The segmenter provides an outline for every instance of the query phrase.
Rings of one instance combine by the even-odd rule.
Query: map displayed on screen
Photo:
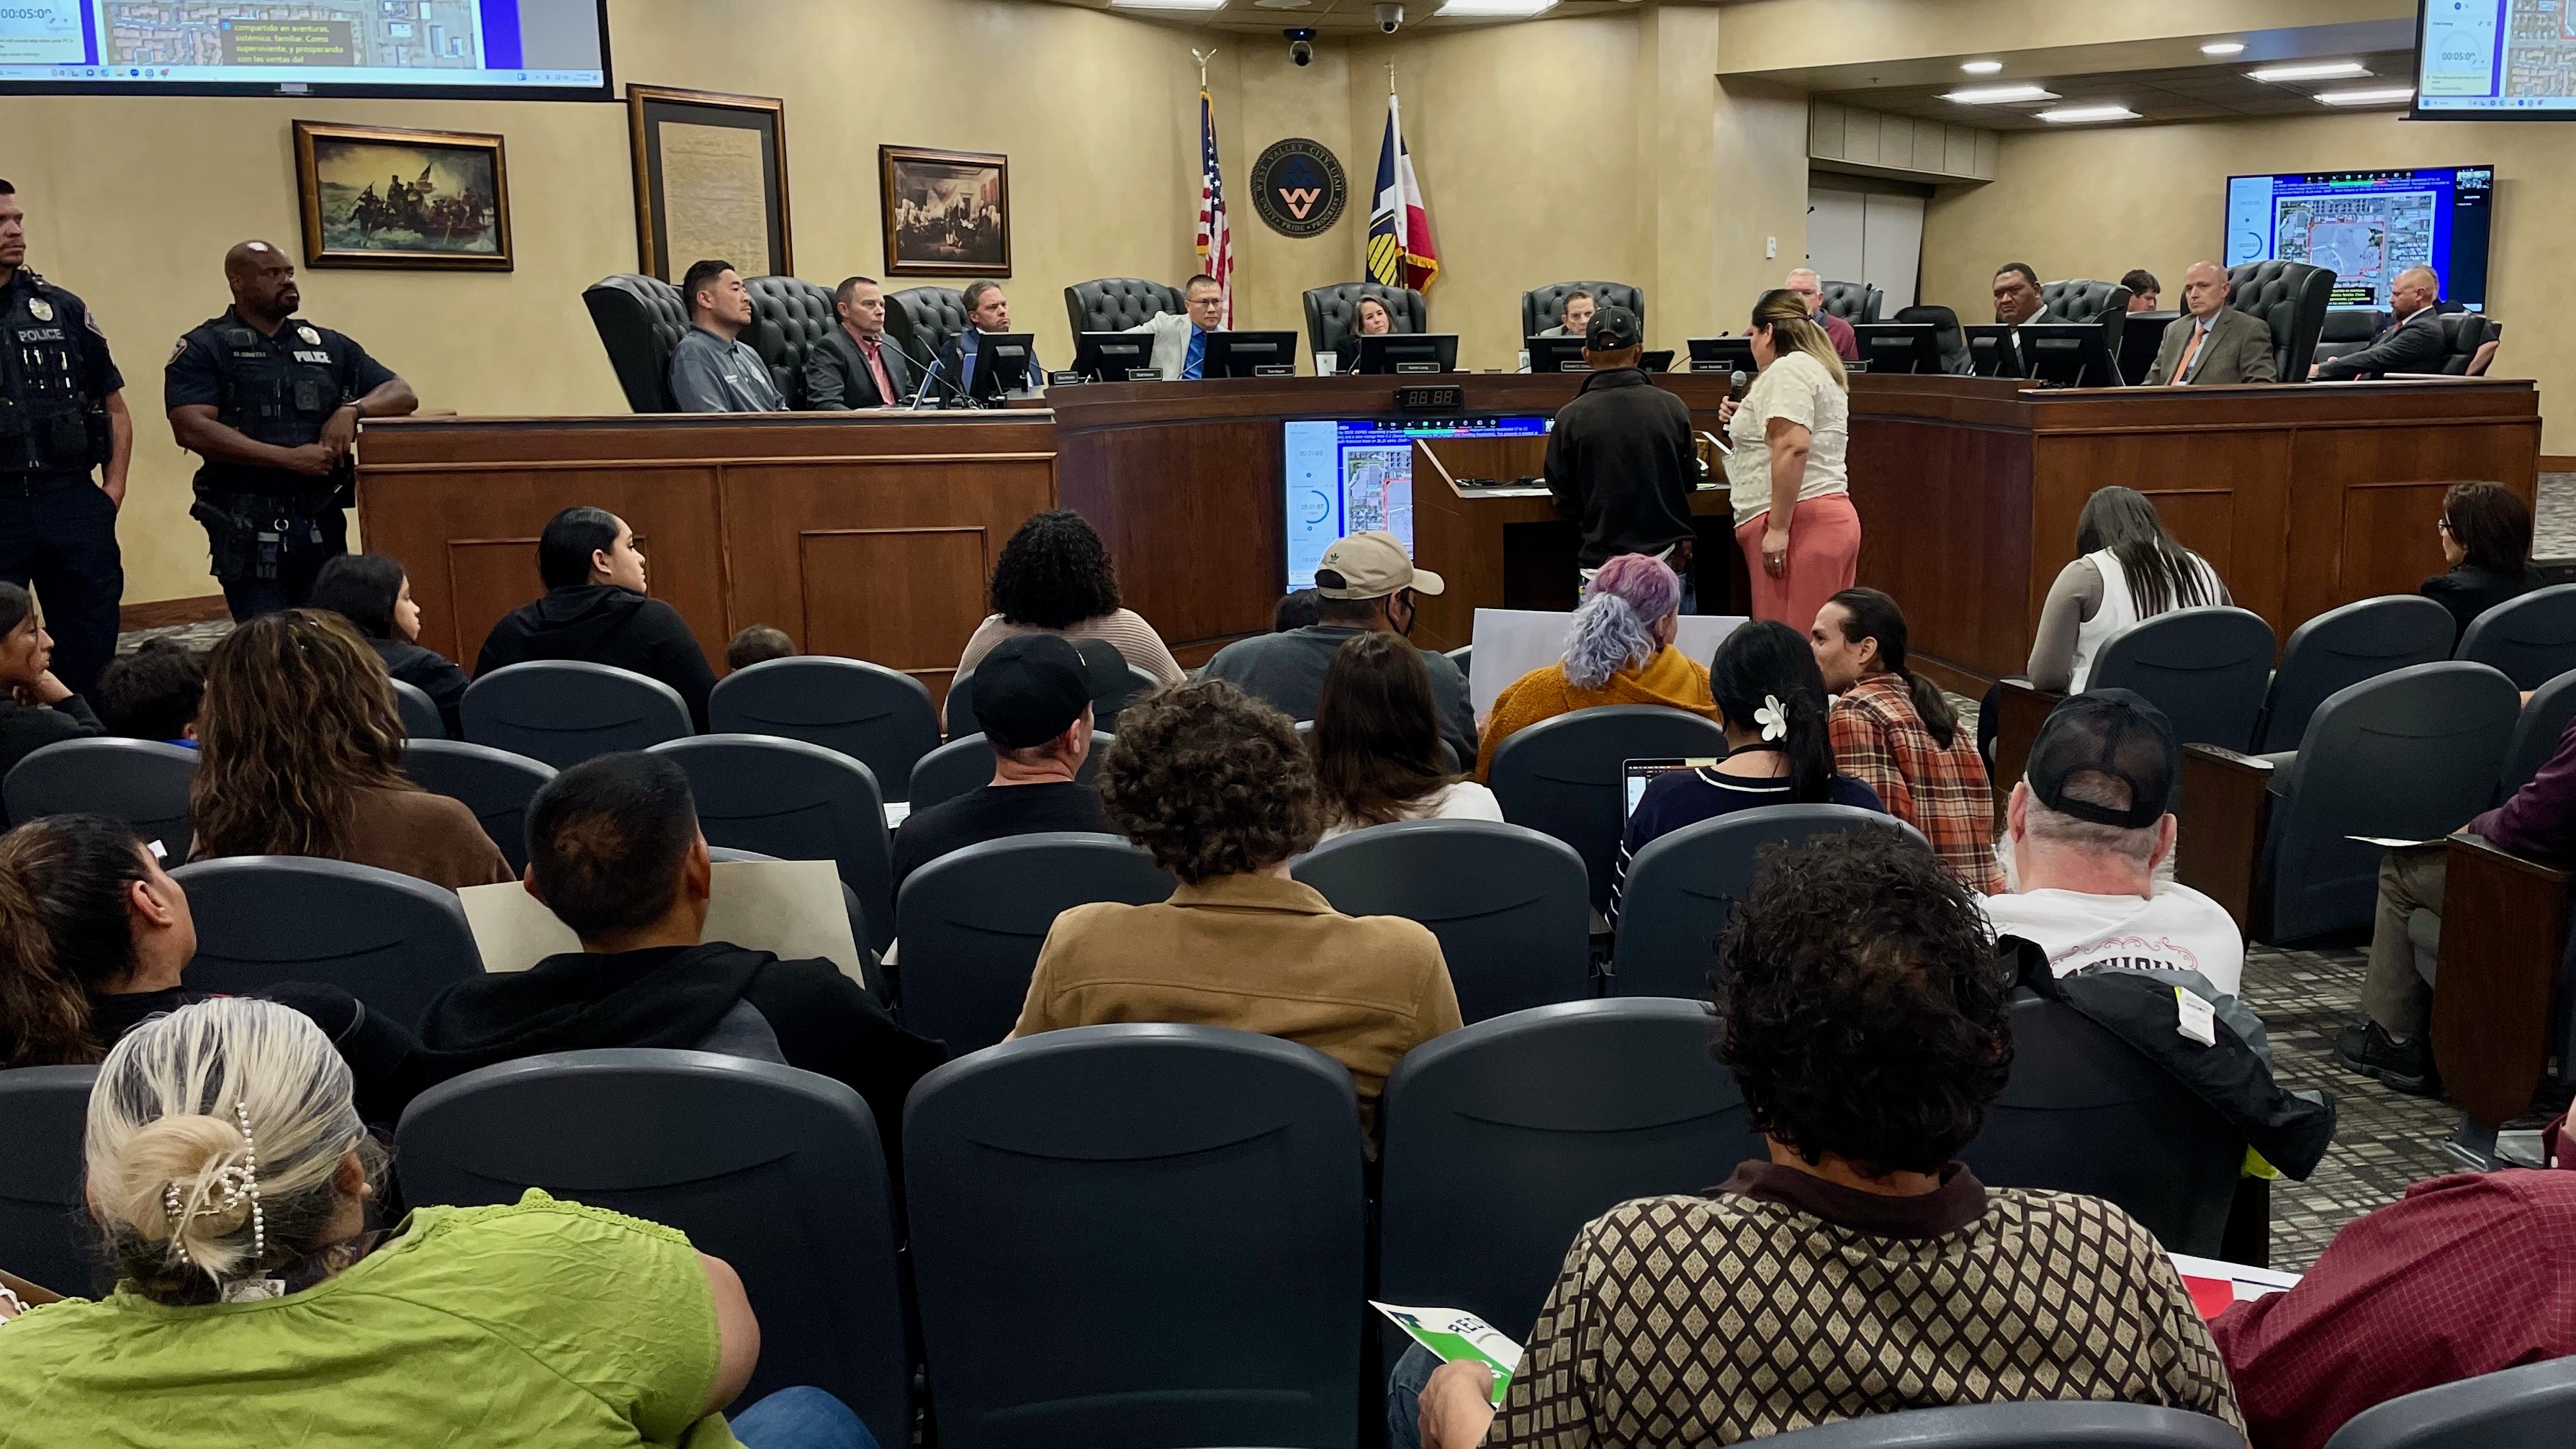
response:
[[[1284,504],[1287,589],[1311,588],[1323,552],[1333,541],[1350,533],[1381,530],[1394,534],[1410,554],[1414,543],[1413,444],[1416,438],[1483,438],[1546,435],[1550,419],[1533,416],[1473,418],[1293,420],[1283,424],[1285,469]]]
[[[2569,0],[2423,0],[2416,111],[2454,116],[2490,113],[2528,119],[2530,112],[2560,110],[2576,113],[2576,16],[2571,16]]]
[[[607,82],[598,0],[69,0],[0,0],[0,86],[45,84],[46,89],[251,88],[291,94],[337,91],[603,90]]]
[[[2230,266],[2272,258],[2330,268],[2336,275],[2330,306],[2387,310],[2395,277],[2412,267],[2431,267],[2442,282],[2442,297],[2475,309],[2483,308],[2495,173],[2490,167],[2442,167],[2379,171],[2238,176],[2229,179],[2225,263]]]

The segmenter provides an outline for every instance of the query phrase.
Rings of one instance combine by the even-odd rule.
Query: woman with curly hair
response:
[[[1983,1184],[1959,1158],[2007,1083],[2013,1056],[2011,990],[1974,897],[1926,849],[1887,830],[1827,835],[1766,856],[1716,948],[1714,1053],[1731,1073],[1767,1149],[1709,1192],[1629,1200],[1584,1226],[1571,1244],[1498,1413],[1484,1370],[1411,1350],[1389,1384],[1389,1439],[1399,1449],[1456,1449],[1488,1442],[1515,1446],[1554,1441],[1547,1429],[1566,1424],[1653,1426],[1622,1441],[1653,1446],[1735,1443],[1837,1421],[1930,1407],[2051,1399],[2127,1402],[2194,1411],[2244,1428],[2219,1352],[2165,1251],[2148,1230],[2104,1198]]]
[[[1186,676],[1152,626],[1121,603],[1116,569],[1096,531],[1078,513],[1062,509],[1032,515],[1009,539],[996,563],[989,594],[993,613],[983,620],[964,647],[956,672],[969,674],[997,642],[1016,634],[1047,632],[1073,639],[1100,639],[1112,644],[1127,663],[1153,676],[1161,686],[1181,683]]]
[[[1408,919],[1342,916],[1315,890],[1288,877],[1287,862],[1315,845],[1326,823],[1314,765],[1291,720],[1227,683],[1212,680],[1163,691],[1129,707],[1101,767],[1100,788],[1110,819],[1181,883],[1167,902],[1155,905],[1087,904],[1060,914],[1042,950],[1013,1038],[1089,1024],[1156,1022],[1221,1026],[1299,1041],[1334,1056],[1351,1070],[1365,1125],[1394,1063],[1414,1046],[1462,1025],[1456,995],[1438,943],[1428,929]]]
[[[1488,781],[1494,754],[1511,734],[1557,716],[1588,708],[1616,705],[1658,705],[1686,710],[1714,719],[1718,710],[1710,694],[1708,670],[1674,647],[1683,588],[1677,573],[1661,559],[1641,554],[1623,554],[1607,559],[1586,586],[1583,598],[1571,617],[1561,661],[1521,676],[1497,695],[1482,735],[1476,777]]]
[[[383,663],[349,623],[333,612],[297,608],[256,617],[235,628],[209,654],[199,736],[201,756],[189,791],[196,859],[255,854],[323,856],[393,870],[449,888],[509,881],[514,874],[473,813],[459,801],[422,791],[400,772],[405,735]]]

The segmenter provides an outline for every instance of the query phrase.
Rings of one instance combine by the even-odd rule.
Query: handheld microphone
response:
[[[1731,373],[1728,397],[1730,401],[1740,403],[1747,396],[1751,380],[1750,375],[1739,370]]]

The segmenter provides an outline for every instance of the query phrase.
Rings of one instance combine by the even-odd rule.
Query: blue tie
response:
[[[1188,344],[1180,377],[1185,380],[1197,380],[1201,378],[1205,351],[1205,332],[1193,326]]]

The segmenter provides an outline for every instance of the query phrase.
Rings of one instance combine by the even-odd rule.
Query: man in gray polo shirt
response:
[[[1316,572],[1319,623],[1311,626],[1239,640],[1219,652],[1203,669],[1201,678],[1227,681],[1300,721],[1314,719],[1326,670],[1343,643],[1363,633],[1380,630],[1408,636],[1415,620],[1413,595],[1439,595],[1446,586],[1438,574],[1415,568],[1400,541],[1385,531],[1367,531],[1339,539],[1326,550]],[[1440,714],[1440,731],[1463,764],[1476,759],[1476,732],[1466,679],[1445,655],[1426,650],[1422,652]]]
[[[748,290],[730,263],[710,258],[691,264],[680,287],[691,312],[692,328],[677,341],[669,368],[670,385],[680,411],[692,413],[783,412],[786,404],[760,355],[738,339],[754,318]]]

